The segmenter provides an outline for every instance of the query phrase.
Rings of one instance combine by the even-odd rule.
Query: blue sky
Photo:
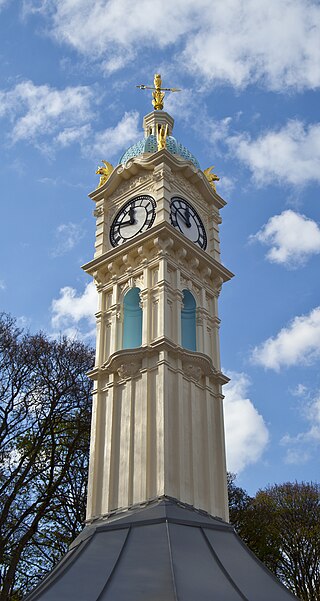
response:
[[[228,201],[221,228],[222,260],[237,276],[223,288],[220,301],[222,363],[232,382],[224,390],[229,468],[238,473],[238,482],[252,493],[271,482],[318,479],[320,440],[320,293],[319,270],[320,246],[320,127],[319,114],[320,58],[320,2],[303,0],[197,0],[147,0],[22,0],[0,0],[1,61],[0,104],[1,152],[1,227],[0,306],[33,331],[43,329],[53,336],[61,332],[93,340],[95,296],[91,282],[79,267],[92,258],[94,239],[93,203],[86,196],[99,183],[95,171],[102,158],[116,164],[123,151],[142,136],[142,117],[151,110],[150,95],[135,88],[138,83],[152,84],[154,72],[161,72],[164,85],[182,88],[182,92],[167,98],[165,108],[175,119],[174,135],[194,153],[203,169],[213,164],[221,179],[216,190]]]

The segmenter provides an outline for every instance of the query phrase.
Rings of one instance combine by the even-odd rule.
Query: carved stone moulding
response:
[[[184,373],[187,378],[193,379],[198,382],[201,378],[203,374],[203,372],[201,368],[191,363],[184,362],[183,365],[183,369]]]
[[[133,192],[139,194],[143,191],[144,192],[148,191],[153,195],[156,191],[156,187],[155,182],[151,175],[147,174],[145,175],[135,176],[129,180],[120,185],[116,192],[111,195],[108,199],[108,204],[112,202],[116,201],[118,205],[122,203],[125,196],[129,193]]]
[[[136,362],[131,362],[121,363],[119,367],[117,368],[117,372],[120,377],[120,378],[125,379],[133,377],[137,375],[140,370],[141,366],[141,362],[135,361]]]

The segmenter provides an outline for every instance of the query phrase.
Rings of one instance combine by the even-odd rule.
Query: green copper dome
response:
[[[149,136],[139,141],[128,148],[121,157],[119,161],[120,164],[126,164],[128,160],[146,153],[153,153],[157,152],[157,139],[155,135],[149,135]],[[183,159],[192,162],[196,168],[200,168],[199,162],[192,153],[172,136],[166,136],[166,148],[171,154],[180,156]]]

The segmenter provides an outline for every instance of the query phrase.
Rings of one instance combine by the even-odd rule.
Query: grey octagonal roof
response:
[[[242,542],[230,525],[217,518],[168,498],[162,498],[140,507],[117,513],[105,519],[100,519],[87,526],[71,546],[69,551],[49,576],[27,597],[25,601],[269,601],[292,601],[296,599],[261,563]]]

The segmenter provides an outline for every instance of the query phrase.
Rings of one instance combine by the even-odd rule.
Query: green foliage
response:
[[[320,485],[315,483],[294,482],[271,486],[257,492],[254,498],[250,499],[243,496],[231,519],[240,536],[263,563],[296,595],[304,601],[320,601]]]

